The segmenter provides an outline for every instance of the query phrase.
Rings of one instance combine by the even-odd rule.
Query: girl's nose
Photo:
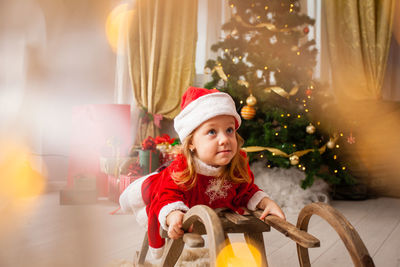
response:
[[[226,144],[228,140],[228,136],[224,133],[222,133],[221,135],[220,133],[219,140],[219,144],[222,145]]]

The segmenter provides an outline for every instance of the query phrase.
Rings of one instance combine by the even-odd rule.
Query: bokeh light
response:
[[[131,25],[134,14],[134,10],[130,8],[129,4],[121,4],[114,8],[108,16],[106,22],[105,28],[107,39],[110,45],[114,52],[120,52],[125,51],[125,46],[129,30],[130,25]],[[119,45],[121,45],[122,49],[118,49]]]
[[[0,192],[1,196],[17,200],[22,198],[38,196],[43,192],[45,185],[45,180],[42,174],[38,171],[34,169],[34,163],[28,148],[21,143],[11,139],[0,140],[0,146],[2,150],[0,157]]]
[[[261,254],[255,247],[250,244],[243,242],[233,242],[222,249],[217,258],[216,267],[227,267],[225,266],[233,267],[244,267],[242,266],[251,267],[256,267],[261,266]]]

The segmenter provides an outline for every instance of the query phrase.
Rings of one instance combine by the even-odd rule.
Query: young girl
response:
[[[182,237],[184,232],[181,228],[184,214],[190,208],[196,205],[201,204],[214,208],[229,208],[241,214],[245,211],[240,207],[246,207],[251,210],[260,209],[264,210],[260,219],[264,219],[270,213],[286,219],[279,206],[254,184],[254,177],[249,167],[246,155],[240,148],[244,141],[236,132],[241,123],[241,119],[236,110],[234,102],[229,95],[214,89],[210,90],[201,88],[189,87],[182,98],[181,111],[174,121],[174,126],[182,143],[182,153],[166,168],[162,171],[150,174],[135,181],[124,191],[120,198],[120,204],[123,211],[132,210],[135,214],[138,222],[148,226],[148,234],[150,250],[155,259],[161,257],[165,241],[160,237],[159,226],[163,227],[167,231],[170,238],[175,239]]]

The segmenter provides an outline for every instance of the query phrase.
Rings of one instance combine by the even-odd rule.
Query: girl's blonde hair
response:
[[[230,163],[222,168],[221,172],[218,176],[218,178],[222,179],[222,182],[226,181],[230,181],[236,183],[249,183],[251,180],[247,168],[247,158],[241,155],[240,151],[241,147],[244,143],[243,139],[236,131],[237,147],[237,151],[235,155],[232,159]],[[185,157],[187,161],[187,168],[180,172],[176,172],[172,173],[172,177],[175,182],[179,185],[184,185],[187,190],[191,189],[197,182],[197,175],[195,171],[194,158],[193,152],[190,151],[189,146],[193,137],[193,132],[187,136],[184,141],[181,150],[181,152]]]

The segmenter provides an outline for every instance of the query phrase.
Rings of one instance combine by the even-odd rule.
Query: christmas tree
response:
[[[342,134],[334,127],[328,128],[320,116],[325,110],[320,110],[331,100],[324,89],[313,78],[317,51],[314,40],[308,40],[309,29],[315,21],[300,12],[300,5],[298,0],[253,0],[249,1],[231,0],[229,2],[232,12],[232,18],[222,26],[227,37],[210,47],[219,54],[216,60],[207,60],[206,70],[212,73],[212,80],[205,85],[206,88],[217,88],[230,94],[234,99],[244,119],[239,133],[245,140],[245,145],[250,153],[250,160],[264,160],[267,167],[289,167],[296,166],[305,172],[306,176],[301,185],[305,188],[313,184],[315,177],[320,177],[332,184],[348,184],[354,181],[344,165],[339,162],[338,157],[339,139]]]

